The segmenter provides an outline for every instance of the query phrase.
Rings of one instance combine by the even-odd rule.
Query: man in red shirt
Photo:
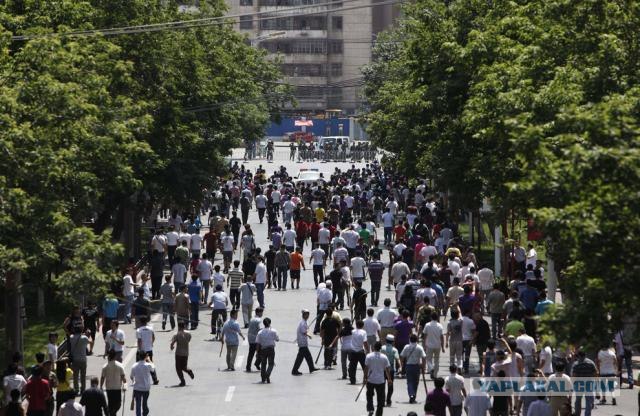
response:
[[[393,231],[395,235],[395,240],[396,242],[404,239],[406,232],[407,231],[402,222],[399,222],[397,226],[395,227]]]
[[[47,408],[47,401],[50,397],[50,391],[49,384],[47,380],[42,379],[42,367],[38,366],[34,366],[32,369],[32,376],[27,383],[25,387],[25,394],[29,404],[28,403],[27,416],[45,416]]]
[[[203,239],[206,253],[208,258],[213,260],[216,253],[217,247],[218,237],[214,229],[210,229],[204,236]]]
[[[290,256],[290,270],[291,284],[291,288],[294,289],[294,281],[296,284],[296,289],[299,289],[300,278],[301,272],[301,268],[306,269],[302,252],[302,247],[298,246],[294,252]]]
[[[297,241],[296,241],[298,248],[302,248],[307,237],[308,231],[309,229],[307,224],[304,220],[300,220],[297,224],[296,231],[296,237]]]
[[[314,247],[316,242],[318,242],[318,233],[320,229],[320,225],[316,218],[311,225],[310,230],[311,245]]]

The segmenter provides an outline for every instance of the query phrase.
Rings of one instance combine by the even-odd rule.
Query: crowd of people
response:
[[[297,356],[292,361],[291,375],[300,376],[303,361],[310,372],[337,369],[350,384],[364,384],[368,414],[381,415],[392,403],[400,379],[404,380],[409,404],[425,399],[424,414],[479,415],[540,415],[591,414],[594,396],[577,396],[573,409],[568,395],[547,398],[492,396],[467,390],[464,376],[553,378],[615,376],[632,388],[631,351],[621,330],[598,351],[587,351],[579,346],[556,346],[537,329],[538,318],[554,307],[553,298],[546,293],[545,271],[533,245],[513,249],[512,279],[498,279],[487,265],[479,261],[474,250],[459,238],[458,226],[442,208],[442,202],[425,181],[411,181],[372,162],[363,168],[337,169],[323,182],[295,185],[285,166],[270,175],[261,167],[253,172],[236,163],[217,189],[207,192],[206,223],[202,225],[199,214],[188,217],[174,210],[150,238],[147,264],[130,264],[123,274],[122,285],[100,302],[74,309],[65,322],[67,356],[58,358],[56,333],[50,335],[47,354],[40,354],[27,380],[19,357],[7,371],[3,383],[7,416],[17,414],[23,397],[28,400],[28,414],[90,415],[117,415],[129,380],[137,416],[147,415],[151,386],[159,383],[153,354],[156,333],[150,322],[155,311],[161,313],[161,326],[176,331],[171,340],[179,386],[186,386],[185,374],[192,380],[195,376],[189,365],[189,346],[193,331],[200,329],[202,308],[211,309],[210,334],[221,341],[220,356],[226,348],[226,372],[234,372],[237,352],[246,333],[248,348],[245,372],[259,371],[261,383],[270,384],[279,335],[268,315],[269,291],[299,291],[302,271],[312,269],[317,301],[303,310],[296,330]],[[94,341],[102,333],[106,363],[99,378],[92,378],[86,389],[87,355],[94,354]],[[137,342],[136,360],[127,377],[122,363],[126,335],[119,325],[134,325]],[[259,224],[266,223],[268,245],[261,246],[248,217],[255,210]],[[322,350],[314,360],[309,347],[309,338],[318,334]],[[440,369],[441,357],[448,350],[449,358],[446,375]],[[362,380],[357,379],[358,367],[362,368]]]

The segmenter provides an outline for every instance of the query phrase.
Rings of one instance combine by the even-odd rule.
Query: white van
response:
[[[333,145],[337,143],[340,147],[341,150],[342,144],[345,143],[347,144],[347,154],[349,153],[351,144],[349,136],[322,136],[318,138],[316,148],[319,150],[323,150],[325,144],[329,144]]]

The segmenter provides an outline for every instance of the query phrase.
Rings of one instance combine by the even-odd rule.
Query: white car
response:
[[[294,185],[303,184],[325,184],[325,179],[320,176],[320,172],[316,169],[301,169],[299,173],[293,179]]]

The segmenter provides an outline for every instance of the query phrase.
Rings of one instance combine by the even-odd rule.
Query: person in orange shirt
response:
[[[301,268],[306,269],[302,252],[302,247],[299,246],[290,256],[290,268],[291,288],[294,289],[294,281],[296,285],[295,289],[299,289],[300,278],[301,274]]]

